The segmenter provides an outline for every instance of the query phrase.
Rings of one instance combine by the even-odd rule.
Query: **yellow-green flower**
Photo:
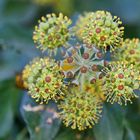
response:
[[[80,15],[78,18],[77,23],[76,21],[76,26],[74,26],[73,30],[78,37],[81,38],[83,37],[81,36],[84,32],[85,27],[88,25],[89,21],[93,18],[95,13],[93,12],[85,12],[84,15]]]
[[[37,58],[34,58],[29,64],[25,66],[24,70],[22,71],[22,75],[23,85],[27,90],[28,88],[28,78],[32,72],[32,68],[36,67],[35,66],[34,64],[39,61],[39,60],[38,56]]]
[[[107,63],[104,59],[103,61],[104,55],[104,53],[103,53],[99,50],[94,47],[95,46],[90,46],[90,47],[84,44],[73,47],[72,47],[67,50],[65,55],[65,59],[61,61],[60,65],[64,73],[65,77],[70,79],[71,82],[82,87],[85,83],[85,81],[94,84],[98,78],[99,79],[100,79],[102,75],[100,74],[102,73],[101,70]]]
[[[115,16],[113,17],[109,12],[105,11],[98,11],[94,13],[93,12],[85,14],[85,16],[81,17],[80,18],[76,25],[75,30],[76,28],[76,34],[84,43],[88,44],[97,45],[95,46],[101,49],[105,49],[105,51],[108,46],[113,50],[120,45],[123,39],[122,38],[124,31],[124,27],[121,26],[122,23],[119,18]],[[84,22],[81,22],[82,21]],[[79,25],[80,24],[82,25]]]
[[[122,42],[122,46],[121,48],[117,50],[117,54],[116,52],[113,57],[120,60],[121,61],[128,61],[128,62],[136,65],[139,70],[140,70],[139,66],[140,68],[140,40],[136,38],[132,38],[134,39],[125,39],[123,43]]]
[[[136,69],[135,68],[133,64],[130,64],[126,62],[112,62],[108,67],[104,67],[106,68],[102,71],[105,73],[105,77],[103,79],[104,83],[103,86],[103,90],[104,90],[107,102],[111,102],[112,104],[116,102],[121,105],[122,105],[124,102],[126,106],[128,101],[129,102],[132,103],[132,98],[136,98],[137,96],[134,91],[135,90],[140,88],[140,72]]]
[[[37,26],[35,26],[35,30],[33,34],[33,38],[35,45],[36,43],[37,48],[41,49],[42,51],[46,51],[46,50],[51,54],[52,52],[56,53],[58,48],[59,48],[63,46],[67,47],[68,41],[71,36],[70,32],[69,27],[71,24],[71,20],[66,16],[64,16],[61,12],[58,17],[54,14],[49,14],[45,16],[47,17],[42,17],[40,21],[39,19],[39,25]]]
[[[60,103],[59,107],[60,111],[61,109],[60,116],[66,126],[71,126],[72,129],[76,129],[83,130],[88,128],[92,128],[93,125],[98,122],[99,118],[101,117],[102,107],[102,100],[99,98],[100,97],[95,95],[99,94],[94,92],[98,90],[95,90],[96,87],[93,87],[96,85],[86,84],[84,90],[82,90],[78,87],[80,86],[71,86],[67,92],[66,96],[62,102]]]
[[[29,93],[32,98],[35,98],[37,102],[44,103],[48,103],[49,100],[53,100],[57,101],[57,99],[61,98],[64,94],[65,89],[66,91],[66,87],[63,83],[63,75],[61,74],[61,70],[57,63],[55,61],[48,58],[39,58],[41,59],[35,60],[25,67],[25,69],[23,72],[23,79],[26,84],[27,88],[28,86]],[[29,67],[29,71],[27,70]]]

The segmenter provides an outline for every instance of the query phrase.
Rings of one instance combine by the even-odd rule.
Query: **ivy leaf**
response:
[[[15,76],[15,73],[20,72],[27,63],[33,58],[37,56],[40,56],[41,52],[42,51],[37,50],[33,45],[32,36],[32,30],[27,29],[19,25],[6,23],[8,24],[4,24],[3,27],[0,23],[1,36],[0,34],[0,48],[1,46],[0,53],[0,66],[1,64],[0,71],[0,81],[11,78],[11,77]]]
[[[136,140],[139,139],[140,139],[140,132],[139,134],[140,130],[140,126],[139,128],[140,120],[140,107],[139,109],[140,105],[139,99],[140,98],[136,99],[132,102],[134,103],[130,105],[129,104],[126,110],[125,121],[124,120],[126,129],[126,135],[128,135],[128,137],[133,137],[134,139],[134,136]],[[137,95],[139,95],[140,92],[138,91]]]
[[[1,12],[0,14],[2,21],[3,22],[7,22],[18,23],[23,22],[21,23],[25,22],[23,23],[27,22],[31,22],[32,20],[35,16],[38,9],[37,6],[33,5],[31,2],[24,0],[11,0],[13,1],[9,0],[0,0],[3,2],[0,2],[0,4],[2,8],[0,11]]]
[[[61,122],[59,118],[58,117],[57,108],[55,103],[51,102],[47,105],[39,105],[34,102],[27,94],[27,92],[26,92],[22,102],[21,109],[21,111],[23,118],[26,123],[30,136],[31,140],[52,140],[56,135],[59,129]]]
[[[136,140],[135,134],[134,133],[131,129],[127,127],[126,130],[125,139],[123,140]]]
[[[26,138],[28,137],[26,136],[27,134],[27,129],[23,129],[20,133],[17,134],[16,139],[17,140],[30,140]]]
[[[13,119],[15,114],[17,110],[17,107],[16,109],[19,100],[20,94],[19,95],[19,90],[15,87],[13,83],[14,83],[14,81],[12,78],[11,80],[7,80],[2,82],[0,82],[0,138],[5,137],[11,130],[13,126],[14,121]]]
[[[122,140],[123,138],[123,125],[122,120],[123,122],[123,116],[122,111],[119,106],[111,105],[112,107],[105,105],[104,108],[103,112],[102,117],[97,125],[94,126],[94,134],[96,139],[99,140]]]
[[[70,128],[66,128],[64,125],[61,129],[61,131],[56,137],[54,140],[77,140],[76,135],[76,134],[77,133]],[[77,134],[78,137],[79,135],[79,140],[81,140],[81,137],[83,137],[79,134]]]

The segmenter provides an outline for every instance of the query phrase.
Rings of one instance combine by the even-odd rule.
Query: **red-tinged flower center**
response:
[[[51,82],[51,77],[50,76],[46,76],[45,80],[47,83]]]
[[[89,32],[89,36],[92,36],[94,34],[91,32]]]
[[[102,36],[100,38],[101,41],[105,41],[106,39],[106,37]]]
[[[96,30],[96,33],[100,33],[101,31],[100,27],[99,29],[98,27]]]
[[[124,77],[124,76],[121,72],[119,75],[118,73],[118,78],[123,79]]]
[[[135,50],[130,50],[130,54],[135,54]]]
[[[94,78],[89,82],[92,84],[94,84],[96,81],[96,79]]]
[[[101,52],[98,52],[97,55],[98,58],[102,58],[103,56]]]
[[[87,67],[83,66],[84,67],[80,67],[82,68],[80,69],[82,73],[86,73],[88,69]]]
[[[119,90],[123,90],[124,88],[124,86],[123,85],[119,85],[118,88]]]
[[[99,79],[102,79],[103,78],[103,74],[100,74],[99,77]]]
[[[73,61],[73,57],[68,57],[67,60],[68,63],[72,63]]]
[[[36,92],[39,92],[39,88],[38,89],[37,87]]]
[[[49,89],[47,88],[46,87],[45,92],[48,93]]]
[[[93,65],[92,68],[93,71],[97,71],[98,69],[97,65]]]
[[[89,54],[88,53],[84,53],[83,56],[84,59],[88,59],[89,58]]]
[[[67,71],[67,76],[68,78],[72,78],[74,76],[72,72],[70,70],[68,73]]]

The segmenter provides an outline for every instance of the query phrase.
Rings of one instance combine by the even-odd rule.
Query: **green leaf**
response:
[[[125,118],[124,123],[126,131],[126,134],[129,139],[130,136],[130,139],[135,138],[137,140],[137,139],[139,140],[140,138],[140,132],[139,134],[140,130],[140,126],[139,128],[140,120],[139,102],[140,104],[139,99],[139,98],[135,100],[134,99],[133,104],[127,106]]]
[[[135,134],[134,133],[131,129],[127,127],[126,130],[126,132],[124,140],[136,140]]]
[[[93,133],[92,129],[88,129],[83,131],[75,130],[71,129],[71,127],[67,127],[63,125],[62,125],[60,130],[55,139],[53,140],[95,140],[93,137]]]
[[[30,139],[27,139],[27,135],[26,137],[27,133],[27,129],[23,129],[19,134],[17,134],[16,140],[28,140]]]
[[[74,134],[71,132],[67,130],[65,130],[65,131],[59,134],[54,140],[75,140],[76,139]]]
[[[0,107],[1,112],[0,117],[0,138],[5,136],[11,129],[13,124],[13,112],[11,107],[11,103],[8,102],[7,104],[6,101],[3,105],[3,106]]]
[[[123,136],[123,125],[122,120],[123,122],[123,118],[122,109],[121,111],[119,106],[110,105],[113,107],[107,106],[105,104],[103,112],[102,117],[97,125],[94,126],[94,133],[96,140],[122,140]]]
[[[8,80],[6,81],[0,82],[0,138],[1,138],[8,134],[11,130],[13,125],[13,120],[15,112],[16,114],[17,109],[17,107],[16,109],[19,99],[19,91],[15,86],[13,83],[16,81],[12,80]]]
[[[28,63],[30,59],[40,55],[41,51],[37,50],[33,45],[32,36],[32,30],[28,29],[25,28],[20,25],[6,23],[2,27],[0,23],[0,27],[1,32],[0,37],[0,43],[1,47],[0,54],[0,76],[0,81],[11,78],[11,77],[15,76],[15,73],[20,71],[23,69],[24,65]]]
[[[34,17],[35,16],[38,9],[38,8],[29,1],[23,0],[1,0],[2,2],[1,1],[0,6],[3,8],[0,11],[1,13],[0,14],[2,21],[3,23],[3,21],[17,23],[19,24],[21,22],[29,22],[29,21],[31,22]]]
[[[52,103],[50,103],[47,105],[39,105],[34,102],[27,94],[26,92],[22,102],[21,111],[23,118],[25,121],[29,131],[31,140],[52,140],[56,135],[59,129],[61,122],[59,118],[58,120],[56,104]]]

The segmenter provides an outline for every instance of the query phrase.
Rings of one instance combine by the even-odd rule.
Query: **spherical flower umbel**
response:
[[[38,61],[39,61],[39,60],[38,56],[37,58],[34,58],[29,64],[25,66],[24,71],[23,69],[22,74],[23,86],[26,88],[24,89],[28,89],[28,78],[32,72],[32,68],[36,67],[35,66],[34,64]]]
[[[85,20],[83,19],[84,17],[82,19],[84,22],[80,24],[83,24],[83,27],[84,28],[79,30],[79,22],[77,22],[76,26],[76,34],[84,43],[89,44],[93,44],[97,46],[97,47],[101,49],[106,50],[108,46],[112,49],[110,50],[114,50],[115,47],[119,47],[119,46],[123,39],[122,38],[124,31],[124,27],[121,26],[122,23],[119,18],[115,16],[113,17],[109,12],[105,11],[98,11],[96,12],[91,14],[91,16],[89,16],[90,13],[85,15]],[[82,26],[82,25],[80,26],[81,28]]]
[[[116,102],[121,105],[122,105],[124,102],[126,106],[128,101],[129,102],[132,103],[132,98],[136,98],[137,96],[134,91],[135,90],[140,88],[140,75],[139,71],[136,70],[138,69],[135,69],[133,64],[130,64],[126,62],[112,62],[108,67],[104,67],[106,68],[102,71],[105,73],[105,77],[103,79],[104,83],[103,86],[103,90],[104,90],[107,102],[115,103]]]
[[[37,48],[41,49],[42,51],[46,51],[46,50],[51,54],[52,52],[56,53],[57,49],[63,46],[67,46],[68,42],[68,41],[71,36],[70,32],[69,27],[71,24],[71,20],[66,16],[64,16],[61,12],[58,17],[54,14],[49,14],[45,16],[47,17],[42,17],[40,21],[39,19],[39,25],[37,26],[35,26],[35,30],[33,34],[33,38],[35,45],[36,43]]]
[[[83,85],[88,78],[88,82],[93,84],[97,81],[95,80],[101,78],[101,69],[107,64],[106,61],[103,60],[104,54],[100,51],[94,47],[92,46],[90,46],[90,47],[84,44],[82,45],[78,45],[67,50],[66,55],[65,53],[65,58],[60,64],[66,78],[69,78],[72,82],[73,83],[83,86]]]
[[[44,103],[48,103],[49,100],[53,100],[57,101],[57,99],[59,99],[64,96],[64,91],[65,91],[67,87],[63,84],[63,78],[64,78],[62,74],[61,75],[61,70],[57,63],[53,60],[51,60],[48,58],[41,58],[37,60],[39,61],[35,61],[25,68],[26,69],[30,67],[31,71],[28,75],[28,77],[26,80],[26,82],[28,86],[29,93],[31,97],[36,99],[37,102]]]
[[[122,42],[122,47],[119,49],[117,51],[113,57],[117,58],[116,57],[121,61],[128,61],[128,62],[136,65],[138,69],[139,66],[140,68],[140,44],[140,40],[136,38],[132,38],[134,39],[125,39],[123,43]],[[139,71],[140,69],[139,67]]]
[[[98,96],[96,96],[94,88],[94,86],[90,84],[91,85],[87,85],[86,83],[84,90],[82,90],[78,87],[80,86],[72,86],[67,92],[66,96],[62,102],[60,103],[59,108],[61,112],[60,111],[60,116],[66,126],[71,126],[72,129],[75,129],[84,130],[88,128],[92,128],[93,125],[98,122],[99,118],[101,117],[102,107],[102,102]]]
[[[77,22],[76,21],[76,26],[74,26],[73,30],[77,37],[78,36],[79,38],[83,37],[81,35],[83,34],[84,30],[84,29],[88,24],[90,20],[94,17],[94,12],[85,12],[84,14],[79,16]]]

